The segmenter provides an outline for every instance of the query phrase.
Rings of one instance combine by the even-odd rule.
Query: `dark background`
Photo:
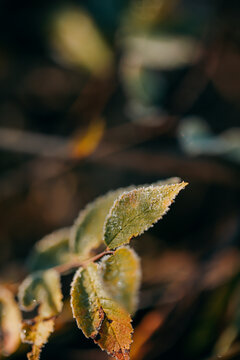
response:
[[[134,320],[135,334],[132,359],[215,359],[218,354],[225,359],[240,359],[239,314],[240,291],[239,276],[239,196],[240,132],[239,124],[240,102],[240,52],[239,1],[144,0],[25,1],[1,0],[0,5],[0,253],[2,283],[12,286],[23,279],[25,272],[24,262],[34,243],[55,229],[71,225],[80,210],[97,196],[112,189],[133,184],[137,185],[177,176],[190,183],[179,196],[166,217],[150,231],[134,241],[135,249],[142,258],[143,280],[139,308]],[[58,358],[63,359],[108,359],[106,355],[84,337],[72,321],[67,310],[42,354],[42,359]],[[20,347],[11,358],[24,359],[26,347]]]

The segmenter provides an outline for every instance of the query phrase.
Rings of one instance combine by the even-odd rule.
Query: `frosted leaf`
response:
[[[87,205],[85,209],[81,211],[75,223],[71,232],[71,236],[70,243],[72,251],[80,255],[81,258],[85,258],[89,255],[92,250],[98,248],[103,242],[103,230],[105,219],[109,212],[116,198],[123,193],[125,189],[118,189],[98,198],[93,202]],[[132,189],[132,187],[128,187],[127,189]]]
[[[130,316],[116,301],[111,298],[104,288],[101,277],[101,271],[99,271],[99,265],[95,263],[91,263],[85,268],[77,271],[74,277],[71,288],[71,303],[73,314],[76,319],[79,328],[82,330],[86,337],[91,337],[100,347],[111,355],[120,360],[124,359],[125,360],[129,359],[129,355],[130,345],[132,341],[131,336],[133,330],[131,324],[131,320]]]
[[[106,220],[104,236],[104,240],[109,249],[113,249],[120,246],[128,243],[132,237],[135,237],[141,234],[159,220],[168,211],[169,207],[179,192],[181,190],[188,184],[184,182],[174,184],[152,186],[139,188],[122,194],[115,202]]]
[[[134,250],[127,247],[122,247],[117,249],[114,254],[106,257],[101,261],[101,266],[102,274],[104,285],[107,289],[108,293],[130,313],[133,314],[136,309],[138,292],[140,284],[141,275],[140,262],[138,257]]]

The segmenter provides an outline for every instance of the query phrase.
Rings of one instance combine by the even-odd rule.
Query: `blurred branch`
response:
[[[95,120],[90,123],[84,135],[66,139],[62,137],[53,136],[16,129],[4,128],[0,128],[0,148],[5,150],[23,153],[45,157],[62,159],[77,158],[85,157],[95,150],[96,147],[99,143],[103,134],[104,128],[104,123],[102,119]]]
[[[175,155],[163,154],[164,153],[154,154],[147,153],[141,150],[133,150],[116,154],[109,154],[107,157],[97,158],[97,161],[102,164],[121,169],[137,171],[141,173],[155,175],[167,176],[171,174],[177,174],[181,177],[189,180],[194,179],[201,182],[230,185],[239,187],[239,176],[237,170],[233,170],[230,166],[225,165],[213,160],[193,159],[186,158]],[[95,160],[93,155],[93,161]]]

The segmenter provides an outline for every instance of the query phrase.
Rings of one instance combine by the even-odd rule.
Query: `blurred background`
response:
[[[135,329],[131,360],[177,359],[188,360],[240,359],[240,204],[240,26],[240,4],[238,0],[68,0],[34,1],[0,0],[0,274],[1,282],[14,292],[26,273],[25,260],[35,242],[55,229],[71,225],[81,209],[97,196],[112,189],[133,184],[137,185],[177,176],[190,183],[178,197],[167,216],[148,232],[133,242],[136,250],[142,259],[143,277],[139,306],[133,325]],[[58,320],[55,332],[42,353],[42,359],[60,359],[103,360],[109,357],[82,335],[71,318],[69,303]],[[10,359],[25,359],[27,346],[20,345]]]

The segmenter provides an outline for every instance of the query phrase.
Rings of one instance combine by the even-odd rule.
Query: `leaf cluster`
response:
[[[140,261],[134,250],[128,247],[131,238],[138,236],[159,220],[166,213],[177,194],[186,186],[186,182],[181,182],[177,179],[170,179],[165,182],[161,182],[151,185],[145,185],[136,188],[130,187],[113,191],[97,199],[86,207],[80,214],[72,227],[59,230],[47,236],[36,244],[28,262],[31,273],[20,286],[18,297],[21,310],[30,311],[36,310],[37,315],[30,320],[23,320],[21,328],[21,341],[32,344],[32,350],[28,355],[28,359],[35,360],[39,358],[41,350],[54,329],[54,321],[61,311],[63,304],[63,298],[61,290],[61,275],[74,269],[78,268],[73,278],[70,293],[72,312],[78,326],[87,338],[91,338],[104,350],[110,355],[119,360],[128,360],[133,330],[131,323],[131,316],[136,311],[138,294],[141,276]]]

